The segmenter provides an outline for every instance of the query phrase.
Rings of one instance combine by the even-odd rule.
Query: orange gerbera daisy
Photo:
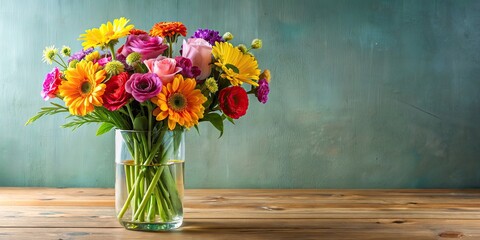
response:
[[[59,91],[67,107],[69,107],[69,112],[73,115],[83,116],[93,111],[95,106],[102,106],[103,102],[102,97],[101,97],[104,93],[106,86],[102,81],[106,78],[105,70],[101,69],[99,63],[93,64],[93,62],[82,61],[76,64],[75,68],[70,68],[65,71],[65,77],[68,81],[62,81],[62,83],[59,87]]]
[[[195,89],[196,83],[195,79],[189,78],[184,79],[182,75],[177,74],[172,82],[163,87],[161,92],[156,97],[152,98],[152,102],[159,106],[152,112],[158,122],[168,118],[168,128],[171,130],[175,129],[176,124],[189,128],[198,124],[199,119],[203,118],[204,108],[203,103],[207,101],[207,98],[203,95],[199,89]]]
[[[180,22],[159,22],[154,25],[150,31],[150,35],[152,36],[161,37],[165,37],[174,38],[178,35],[177,34],[181,35],[185,37],[187,33],[187,30],[184,24]]]

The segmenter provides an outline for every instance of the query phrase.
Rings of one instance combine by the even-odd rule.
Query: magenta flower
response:
[[[192,66],[192,63],[190,59],[185,57],[177,56],[176,58],[175,56],[176,66],[176,67],[180,67],[182,70],[180,73],[186,78],[195,78],[200,75],[201,71],[200,70],[197,66]]]
[[[155,58],[162,54],[168,47],[167,45],[163,44],[163,39],[160,37],[152,37],[147,34],[142,34],[138,35],[128,35],[126,42],[122,48],[120,54],[126,58],[129,54],[133,52],[139,52],[142,56],[142,61],[149,59]]]
[[[97,63],[101,66],[104,66],[109,62],[111,61],[111,57],[110,56],[106,56],[101,58],[97,60],[92,61],[95,63]]]
[[[270,90],[269,88],[269,84],[266,79],[261,79],[258,83],[259,85],[256,90],[255,95],[259,101],[260,102],[264,104],[268,101],[268,95]]]
[[[42,98],[46,101],[52,98],[55,98],[58,90],[58,87],[61,83],[61,73],[57,67],[56,66],[53,70],[46,75],[43,85],[43,89],[41,93]]]
[[[146,101],[155,96],[161,91],[162,87],[162,83],[160,79],[156,74],[152,73],[148,73],[142,74],[138,73],[134,73],[126,83],[125,88],[126,92],[130,93],[138,102],[142,102]]]

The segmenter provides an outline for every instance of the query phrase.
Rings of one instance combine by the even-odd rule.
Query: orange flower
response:
[[[148,33],[140,29],[131,29],[129,32],[130,35],[137,35],[146,34]]]
[[[150,35],[152,36],[161,37],[167,37],[174,38],[177,34],[181,35],[185,37],[187,33],[187,30],[184,24],[180,22],[159,22],[154,25],[150,31]]]
[[[198,124],[199,119],[203,118],[204,108],[203,103],[207,102],[207,98],[203,95],[199,89],[195,89],[196,83],[195,79],[189,78],[184,79],[182,75],[177,74],[172,82],[163,87],[161,92],[155,97],[150,100],[158,106],[153,112],[153,114],[156,118],[157,121],[162,121],[168,117],[168,126],[170,130],[174,130],[177,124],[189,128]]]
[[[94,106],[102,106],[103,102],[102,95],[104,94],[106,86],[103,81],[106,77],[106,73],[98,63],[93,64],[93,62],[82,61],[77,64],[75,68],[70,68],[65,71],[65,77],[68,81],[63,81],[59,87],[59,92],[72,115],[76,115],[83,116],[93,111],[94,111]]]

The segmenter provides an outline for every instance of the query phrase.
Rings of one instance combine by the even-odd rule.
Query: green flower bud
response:
[[[255,49],[259,49],[262,48],[262,40],[260,39],[254,39],[251,44],[251,48]]]
[[[114,61],[108,62],[105,66],[105,70],[108,74],[112,76],[120,74],[120,73],[124,72],[124,65],[120,62],[116,60],[112,60]]]
[[[141,55],[141,54],[137,52],[133,52],[129,54],[126,59],[126,63],[131,66],[135,65],[136,64],[141,61],[142,56]]]
[[[68,68],[76,68],[76,66],[79,61],[75,59],[73,60],[69,63]]]
[[[213,93],[217,92],[218,90],[218,86],[216,80],[212,77],[209,78],[205,81],[205,85],[210,92]]]
[[[67,46],[63,46],[61,50],[61,52],[62,56],[66,57],[70,57],[71,55],[71,48]]]
[[[233,34],[229,33],[231,32],[226,32],[223,36],[222,38],[226,41],[229,41],[233,39],[234,38]]]
[[[237,47],[241,52],[246,53],[248,51],[247,47],[243,44],[239,44]]]

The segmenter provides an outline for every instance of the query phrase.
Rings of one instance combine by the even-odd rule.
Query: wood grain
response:
[[[185,239],[362,239],[480,239],[480,190],[316,190],[252,190],[206,189],[186,190],[185,205],[185,222],[181,229],[168,233],[154,233],[127,231],[116,222],[114,211],[114,189],[80,188],[0,188],[0,239],[150,239],[154,238]]]

